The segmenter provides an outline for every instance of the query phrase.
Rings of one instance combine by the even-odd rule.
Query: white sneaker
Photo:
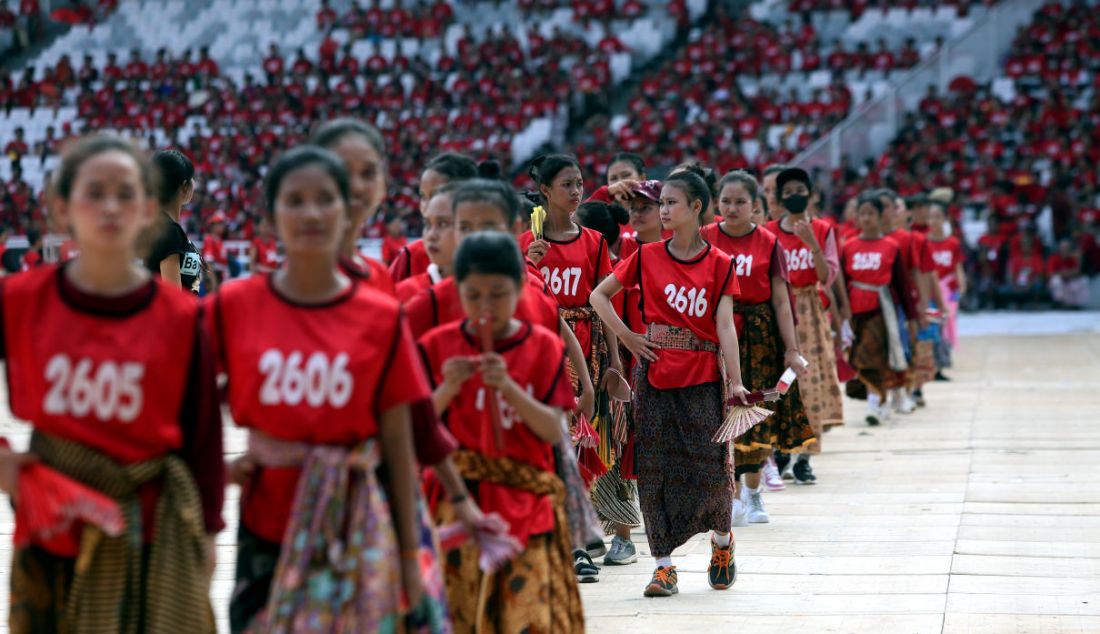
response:
[[[763,478],[764,486],[770,491],[778,491],[783,490],[787,487],[779,473],[773,457],[769,456],[763,466]]]
[[[762,487],[755,490],[752,490],[747,487],[742,487],[742,492],[743,502],[747,508],[747,519],[748,523],[757,524],[770,522],[770,517],[764,508],[762,497]]]
[[[737,527],[743,527],[748,525],[748,507],[741,499],[735,499],[733,502],[732,517],[732,526]]]
[[[894,409],[897,413],[905,415],[911,414],[916,409],[916,405],[912,399],[907,395],[902,394],[900,398],[895,401],[894,405]]]
[[[865,418],[867,425],[872,426],[877,426],[884,422],[884,418],[882,412],[883,408],[879,406],[869,404]]]

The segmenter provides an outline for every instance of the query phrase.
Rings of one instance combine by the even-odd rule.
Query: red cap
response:
[[[633,188],[633,192],[655,202],[659,202],[662,185],[661,181],[657,180],[648,180],[638,182]]]

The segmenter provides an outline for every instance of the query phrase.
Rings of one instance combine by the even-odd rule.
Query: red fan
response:
[[[18,480],[19,500],[16,510],[16,528],[14,540],[16,546],[23,547],[33,542],[42,543],[66,544],[74,522],[81,521],[96,525],[109,536],[116,537],[122,534],[125,528],[125,523],[120,507],[115,500],[40,463],[32,463],[22,467]],[[71,543],[74,548],[79,545]]]
[[[578,447],[578,467],[587,488],[590,487],[595,480],[608,472],[608,467],[600,457],[597,447]]]
[[[493,430],[495,445],[498,450],[502,450],[504,446],[502,434],[502,420],[498,400],[498,393],[494,390],[488,399],[490,413],[493,424]],[[493,352],[494,349],[491,322],[488,317],[484,316],[478,320],[477,325],[479,336],[482,346],[482,351],[485,353]]]
[[[492,513],[484,517],[477,525],[475,538],[479,551],[479,566],[482,571],[489,573],[494,571],[524,550],[518,540],[509,533],[509,526],[499,515]],[[442,551],[448,551],[457,548],[470,537],[464,524],[459,521],[442,526],[438,532]]]
[[[598,448],[600,443],[600,436],[591,425],[583,414],[577,417],[576,429],[572,435],[572,439],[576,447],[581,448]]]

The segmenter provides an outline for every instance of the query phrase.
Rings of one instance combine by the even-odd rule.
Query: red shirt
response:
[[[739,290],[731,258],[709,244],[701,254],[687,262],[673,257],[668,249],[669,241],[643,245],[615,269],[614,275],[626,289],[638,285],[642,298],[642,319],[647,324],[661,324],[689,329],[700,339],[718,343],[716,320],[717,307],[723,296],[737,296]],[[658,360],[649,365],[648,378],[652,386],[659,389],[673,389],[718,381],[720,376],[716,355],[707,352],[664,349],[658,351]]]
[[[389,266],[391,277],[396,283],[411,276],[426,272],[431,262],[422,239],[403,246]]]
[[[421,293],[430,288],[434,283],[429,273],[425,272],[402,280],[396,284],[396,296],[399,302],[405,304]]]
[[[9,400],[13,416],[30,422],[36,430],[86,446],[125,466],[177,452],[188,463],[203,498],[204,522],[209,532],[220,530],[224,480],[221,458],[221,429],[209,345],[202,333],[199,307],[192,297],[154,279],[128,296],[104,298],[85,294],[66,281],[61,267],[52,264],[4,279],[0,292],[3,329],[2,356],[6,360]],[[159,482],[150,482],[139,489],[148,541],[151,537]],[[57,555],[75,556],[79,542],[79,523],[74,527],[75,535],[62,535],[44,545]],[[206,449],[218,456],[200,470],[192,459]]]
[[[767,229],[776,236],[785,253],[787,270],[789,274],[789,282],[793,287],[798,288],[813,286],[819,282],[814,264],[813,253],[796,233],[782,229],[778,220],[774,220],[765,225]],[[820,246],[824,249],[832,229],[827,222],[814,217],[811,221],[811,227]]]
[[[215,268],[221,271],[226,271],[228,264],[227,253],[223,242],[221,238],[212,234],[210,234],[204,237],[203,242],[202,256],[204,260],[213,263]]]
[[[498,449],[494,439],[493,422],[484,402],[493,396],[476,374],[466,381],[443,415],[447,426],[463,448],[491,457],[507,457],[552,473],[555,469],[552,446],[530,430],[511,406],[498,396],[502,427],[503,449]],[[495,342],[494,350],[503,356],[512,379],[544,404],[567,411],[575,408],[575,399],[565,365],[564,345],[555,332],[523,321],[518,333],[507,339]],[[554,518],[550,498],[483,481],[477,485],[474,494],[482,511],[499,513],[509,524],[512,534],[525,545],[529,536],[548,533],[554,531]],[[482,354],[481,342],[465,331],[465,321],[458,321],[437,328],[426,334],[419,342],[423,361],[428,367],[433,384],[443,383],[443,362],[454,357],[470,357]]]
[[[602,234],[582,226],[577,238],[564,242],[545,239],[551,245],[545,256],[537,265],[538,270],[550,291],[562,308],[588,307],[591,292],[612,270],[608,246]],[[587,358],[591,353],[591,322],[577,322],[574,330],[580,345]],[[518,238],[521,253],[526,253],[529,246],[535,239],[531,232],[527,231]]]
[[[253,270],[257,273],[269,273],[278,268],[279,264],[278,244],[277,240],[273,238],[265,239],[261,237],[257,237],[252,240],[252,246],[256,252],[256,260],[253,264]]]
[[[395,296],[395,285],[385,265],[371,258],[359,256],[353,261],[341,258],[340,263],[341,268],[345,273],[363,281],[369,286],[390,296]]]
[[[717,222],[702,228],[701,233],[704,240],[726,253],[732,259],[739,290],[736,300],[740,304],[760,304],[770,301],[772,294],[772,277],[785,278],[777,237],[764,227],[758,226],[744,236],[736,237],[729,235]],[[739,336],[743,329],[744,317],[735,311],[734,317]]]
[[[382,247],[382,259],[385,264],[390,265],[393,263],[399,251],[405,247],[408,239],[404,236],[395,237],[387,235],[383,238]]]
[[[1036,253],[1029,254],[1013,253],[1008,260],[1009,282],[1020,287],[1032,284],[1042,279],[1045,269],[1042,256]]]
[[[411,330],[414,336],[419,337],[436,327],[465,319],[466,315],[462,307],[458,291],[458,285],[453,277],[448,277],[424,291],[407,302],[405,308]],[[518,302],[515,315],[517,319],[540,325],[555,332],[559,329],[559,320],[557,306],[552,297],[547,294],[546,286],[536,274],[529,274],[527,287]]]
[[[957,291],[959,287],[958,282],[954,277],[958,266],[963,261],[963,256],[960,241],[953,235],[939,241],[928,238],[928,246],[938,279],[951,278],[947,285],[950,290]]]
[[[867,240],[858,237],[845,243],[843,254],[844,271],[847,281],[852,314],[860,314],[879,309],[879,301],[877,292],[855,287],[852,283],[857,282],[877,286],[889,286],[895,283],[906,283],[907,279],[895,279],[895,275],[904,275],[905,266],[900,247],[892,239],[886,238]]]
[[[223,367],[229,379],[228,403],[237,424],[286,441],[350,446],[377,435],[381,414],[394,407],[426,398],[429,392],[412,340],[396,301],[355,278],[346,291],[324,305],[302,306],[280,296],[272,285],[270,276],[255,276],[224,287],[209,300],[212,327]],[[281,543],[296,490],[300,468],[261,468],[242,493],[242,522],[259,537]]]

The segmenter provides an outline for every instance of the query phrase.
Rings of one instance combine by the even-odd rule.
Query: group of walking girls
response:
[[[499,166],[445,153],[426,164],[419,182],[425,237],[402,248],[388,268],[360,253],[355,242],[386,196],[387,151],[377,130],[358,120],[340,119],[319,126],[309,141],[276,158],[265,173],[263,221],[281,244],[282,262],[263,243],[265,269],[199,299],[190,292],[206,265],[176,223],[196,183],[188,158],[170,150],[149,158],[124,139],[100,134],[71,142],[51,183],[50,210],[75,240],[75,258],[0,280],[0,321],[12,413],[33,426],[28,450],[0,447],[0,488],[12,497],[16,518],[9,619],[11,632],[213,632],[209,592],[227,485],[241,487],[229,621],[233,632],[332,631],[572,632],[585,629],[578,582],[598,581],[599,565],[634,565],[640,553],[631,536],[643,527],[656,568],[642,592],[652,598],[678,593],[673,551],[701,532],[710,537],[709,585],[723,591],[737,581],[733,526],[768,520],[760,495],[771,469],[788,470],[797,483],[814,484],[808,456],[820,451],[823,431],[843,423],[835,333],[854,328],[851,358],[878,423],[890,392],[916,388],[894,346],[923,343],[898,328],[897,308],[921,322],[932,278],[903,226],[896,195],[882,191],[860,197],[852,236],[814,215],[815,183],[801,168],[770,169],[762,184],[741,170],[718,178],[696,164],[680,166],[661,181],[648,178],[643,158],[625,153],[611,159],[607,183],[586,199],[580,164],[568,155],[543,156],[530,167],[536,190],[521,197],[501,177]],[[715,442],[730,405],[747,405],[753,392],[775,387],[788,368],[799,377],[762,422],[731,442]],[[248,435],[245,453],[224,462],[221,403]]]

